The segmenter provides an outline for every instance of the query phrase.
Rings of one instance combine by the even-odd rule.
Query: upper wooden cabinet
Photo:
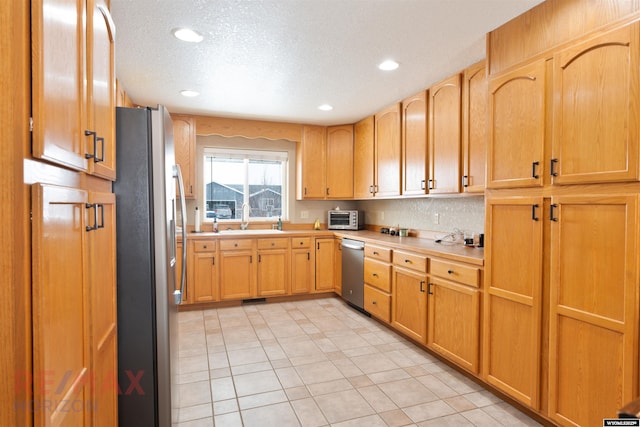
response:
[[[354,141],[354,131],[352,125],[345,125],[341,126],[327,127],[326,150],[326,199],[349,199],[353,198],[353,173]]]
[[[545,126],[545,78],[546,64],[544,60],[538,60],[490,81],[489,86],[490,141],[487,162],[487,184],[488,188],[534,187],[543,185]]]
[[[488,81],[486,71],[486,61],[481,61],[466,69],[463,74],[462,93],[462,121],[463,125],[462,132],[462,165],[463,169],[462,182],[463,193],[482,193],[485,187],[486,173],[486,156],[489,137],[489,119],[488,106],[489,102],[488,89]]]
[[[353,199],[353,158],[354,152],[353,125],[345,125],[325,128],[318,126],[304,126],[302,140],[298,147],[297,160],[298,172],[297,199]]]
[[[196,123],[195,118],[188,116],[171,114],[173,124],[174,144],[176,163],[180,166],[184,184],[185,197],[191,199],[196,197],[195,167],[196,149]]]
[[[429,91],[429,177],[427,186],[429,193],[435,194],[448,193],[458,193],[460,189],[461,119],[461,76],[457,74],[431,87]]]
[[[402,101],[402,195],[423,195],[427,193],[426,181],[428,172],[427,167],[427,91],[422,91]]]
[[[374,174],[375,152],[374,125],[374,116],[370,116],[354,124],[354,198],[361,199],[372,198],[374,195]]]
[[[374,175],[375,180],[373,192],[376,197],[386,197],[399,196],[401,193],[401,103],[396,103],[375,114],[375,152]]]
[[[61,0],[33,0],[32,5],[32,44],[33,156],[61,165],[110,179],[115,179],[115,95],[114,52],[115,29],[104,0],[92,0],[72,2]],[[45,18],[45,10],[64,10],[65,21]],[[65,46],[64,53],[59,52],[60,46]]]
[[[570,184],[637,180],[639,176],[638,165],[638,141],[640,137],[640,81],[638,77],[639,59],[640,24],[634,23],[575,45],[558,52],[554,56],[553,140],[550,172],[553,184]]]

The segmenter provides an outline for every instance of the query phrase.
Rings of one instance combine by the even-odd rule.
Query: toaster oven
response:
[[[330,210],[328,213],[328,221],[327,219],[328,229],[341,230],[358,230],[364,228],[364,212],[356,210]]]

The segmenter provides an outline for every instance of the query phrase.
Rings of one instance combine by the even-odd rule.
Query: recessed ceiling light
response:
[[[195,97],[199,95],[199,92],[191,90],[183,90],[180,92],[183,96],[188,97]]]
[[[186,28],[177,28],[172,30],[173,35],[180,40],[187,42],[197,43],[203,41],[203,35],[196,31]]]
[[[400,65],[395,61],[391,60],[387,60],[378,65],[379,70],[389,71],[397,69]]]
[[[334,108],[332,106],[327,104],[323,104],[323,105],[318,106],[318,109],[324,111],[330,111]]]

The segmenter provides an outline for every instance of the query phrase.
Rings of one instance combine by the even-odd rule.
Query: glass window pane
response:
[[[205,204],[206,218],[231,219],[241,219],[241,209],[244,199],[244,183],[245,169],[244,160],[234,159],[222,159],[211,157],[207,157],[205,163],[204,178],[205,176]]]
[[[249,201],[251,208],[250,218],[273,218],[282,215],[282,199],[283,185],[282,162],[278,161],[260,160],[249,160],[248,165],[249,195]]]

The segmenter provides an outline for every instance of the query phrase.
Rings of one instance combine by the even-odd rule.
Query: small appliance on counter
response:
[[[359,230],[364,228],[364,212],[356,210],[341,210],[337,209],[328,211],[328,229],[333,230]]]

